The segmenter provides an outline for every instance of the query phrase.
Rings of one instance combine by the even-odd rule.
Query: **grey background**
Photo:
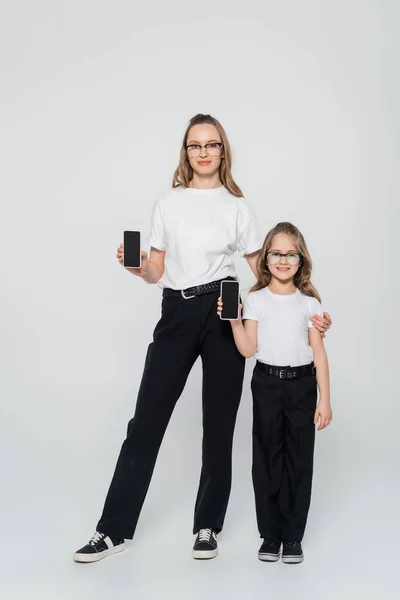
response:
[[[384,598],[394,590],[398,526],[398,400],[396,392],[398,262],[395,254],[398,228],[399,94],[399,5],[396,1],[210,2],[41,1],[2,3],[0,23],[1,283],[1,567],[0,590],[4,598],[108,598],[115,594],[147,598],[239,598],[271,593],[300,598]],[[200,468],[201,436],[200,369],[197,363],[169,426],[134,542],[126,553],[95,565],[74,565],[71,555],[94,531],[129,418],[133,412],[145,355],[160,310],[160,290],[134,278],[119,266],[114,254],[126,227],[148,233],[151,207],[157,195],[170,186],[186,122],[197,112],[210,112],[222,121],[233,147],[235,178],[257,211],[263,232],[286,218],[301,228],[315,262],[314,281],[335,324],[326,341],[331,368],[334,423],[317,437],[313,497],[305,543],[306,561],[299,567],[261,564],[256,557],[258,545],[250,471],[251,449],[251,401],[249,382],[253,361],[247,363],[245,386],[235,437],[233,488],[218,559],[202,563],[191,560],[192,515]],[[253,278],[244,260],[237,258],[242,289],[250,286]]]

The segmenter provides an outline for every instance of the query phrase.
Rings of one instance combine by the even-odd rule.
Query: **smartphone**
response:
[[[221,282],[220,294],[223,304],[222,311],[220,317],[223,320],[238,320],[239,316],[239,282],[234,280],[225,280]]]
[[[141,268],[141,245],[140,240],[141,236],[139,231],[124,231],[123,237],[124,251],[123,266],[130,268]]]

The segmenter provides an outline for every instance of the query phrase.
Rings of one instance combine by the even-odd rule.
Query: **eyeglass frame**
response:
[[[185,148],[189,156],[189,148],[195,146],[199,147],[199,152],[198,156],[201,156],[201,151],[204,147],[207,151],[207,156],[218,156],[218,154],[214,155],[211,155],[208,151],[207,145],[208,146],[217,144],[221,155],[224,144],[223,142],[211,142],[205,145],[197,144],[190,144],[185,146]],[[193,156],[192,158],[198,158]]]
[[[295,264],[290,266],[297,266],[301,264],[303,257],[303,255],[299,252],[290,252],[285,254],[278,252],[273,252],[269,251],[266,253],[265,260],[268,265],[268,255],[271,254],[279,254],[279,260],[275,263],[270,263],[273,264],[279,264],[280,262],[282,257],[285,257],[286,263],[290,265],[289,261],[287,260],[287,256],[290,255],[298,255],[299,257],[299,262]]]

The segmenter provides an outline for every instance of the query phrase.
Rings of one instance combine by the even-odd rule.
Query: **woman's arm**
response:
[[[154,284],[158,282],[162,276],[164,272],[164,267],[165,251],[161,251],[152,247],[151,246],[150,254],[149,258],[148,258],[145,271],[142,277],[146,282],[150,284]]]
[[[320,420],[318,431],[329,425],[332,419],[332,412],[330,402],[330,393],[329,370],[327,355],[320,333],[314,328],[309,328],[309,342],[314,354],[314,362],[316,369],[316,375],[320,397],[315,413],[314,420],[315,425]]]
[[[256,267],[257,259],[260,251],[259,250],[251,254],[245,255],[245,257],[252,271],[256,278],[257,280],[258,278]]]

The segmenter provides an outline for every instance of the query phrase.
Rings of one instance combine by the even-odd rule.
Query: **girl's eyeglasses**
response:
[[[187,151],[189,157],[194,158],[199,157],[201,153],[201,148],[205,148],[209,156],[220,156],[223,145],[223,142],[213,142],[207,144],[203,146],[199,144],[193,144],[186,146]]]
[[[299,264],[302,257],[300,253],[290,253],[284,254],[277,252],[268,252],[266,258],[267,258],[267,262],[273,265],[278,264],[280,261],[281,257],[285,257],[286,261],[289,265],[295,266]]]

